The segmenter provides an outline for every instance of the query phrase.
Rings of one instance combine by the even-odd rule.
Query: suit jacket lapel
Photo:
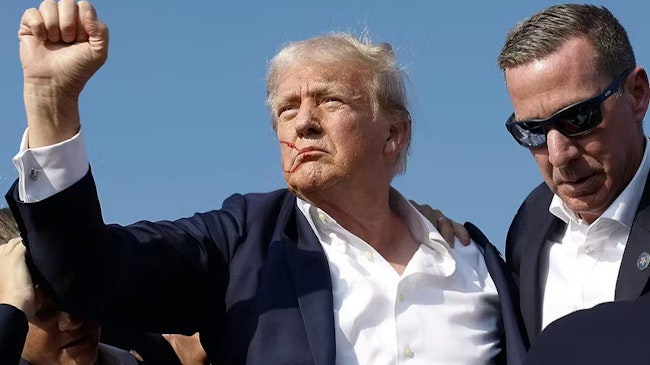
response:
[[[523,234],[522,239],[528,240],[526,252],[522,258],[520,277],[521,310],[527,330],[530,343],[532,343],[541,330],[542,322],[542,301],[543,297],[541,284],[542,280],[541,270],[542,252],[544,248],[547,237],[562,221],[550,214],[547,209],[538,209],[535,215],[531,215],[526,224],[529,227],[522,227]],[[549,201],[540,203],[540,206],[548,207],[550,200]]]
[[[618,275],[615,294],[615,300],[625,300],[636,299],[642,294],[650,276],[650,267],[637,266],[640,255],[644,253],[650,253],[650,179],[648,179],[637,210],[626,245]]]
[[[295,196],[287,193],[279,219],[281,229],[275,233],[280,237],[275,237],[274,241],[281,240],[284,245],[302,317],[315,364],[320,365],[332,365],[335,361],[335,341],[333,299],[331,280],[328,261],[323,249],[305,217],[297,210]]]
[[[501,360],[508,364],[522,364],[524,359],[528,345],[523,334],[523,328],[524,328],[519,309],[519,294],[510,271],[498,250],[479,229],[470,222],[466,222],[464,225],[471,237],[483,251],[486,266],[495,285],[499,294],[504,332],[501,338],[505,351]],[[496,363],[501,363],[498,359]]]

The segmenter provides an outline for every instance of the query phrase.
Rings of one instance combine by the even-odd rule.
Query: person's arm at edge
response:
[[[78,98],[85,84],[107,59],[108,51],[108,30],[105,24],[98,20],[95,10],[88,1],[62,0],[58,2],[46,0],[41,3],[39,8],[26,9],[21,19],[18,34],[20,42],[20,55],[24,79],[24,102],[28,127],[24,135],[20,151],[14,160],[19,173],[19,198],[24,202],[36,202],[53,195],[81,179],[88,172],[88,164],[82,141],[79,137],[80,125]],[[72,152],[57,149],[67,142],[73,142]]]

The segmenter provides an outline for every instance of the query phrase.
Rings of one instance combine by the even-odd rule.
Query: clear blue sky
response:
[[[98,1],[94,2],[100,18],[109,25],[111,40],[108,62],[88,84],[81,98],[81,115],[86,142],[106,221],[126,224],[141,219],[170,219],[220,207],[222,200],[233,193],[267,191],[284,187],[279,161],[279,148],[265,106],[265,73],[268,60],[288,41],[303,39],[334,30],[361,32],[366,29],[374,40],[391,42],[410,79],[409,89],[414,126],[414,140],[406,174],[395,179],[394,184],[405,196],[440,209],[456,221],[473,221],[502,249],[509,224],[524,196],[542,180],[530,154],[515,143],[502,126],[512,110],[496,60],[507,31],[521,19],[557,1],[493,0],[423,1],[339,0],[325,2],[283,1]],[[4,194],[17,175],[11,161],[26,123],[22,101],[22,74],[18,56],[17,26],[26,7],[38,7],[39,1],[4,1],[0,17],[0,189]],[[639,64],[650,67],[647,19],[650,9],[647,0],[594,2],[608,7],[628,30]]]

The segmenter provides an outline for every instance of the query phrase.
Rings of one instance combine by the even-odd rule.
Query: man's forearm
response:
[[[63,94],[64,93],[55,87],[50,87],[26,83],[24,87],[24,97],[25,107],[28,124],[28,138],[29,148],[33,148],[52,145],[69,139],[78,133],[80,124],[79,117],[78,100]]]

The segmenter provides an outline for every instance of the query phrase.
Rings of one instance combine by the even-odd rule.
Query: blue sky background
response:
[[[288,41],[303,39],[334,30],[368,32],[373,40],[391,42],[408,75],[414,135],[407,173],[394,181],[394,186],[411,199],[436,207],[457,221],[471,221],[478,225],[496,245],[502,249],[508,227],[522,199],[542,180],[530,154],[515,143],[502,126],[512,109],[496,59],[508,30],[517,22],[556,1],[493,0],[423,1],[336,0],[320,3],[297,1],[108,1],[94,1],[100,18],[108,24],[111,38],[108,61],[87,86],[81,98],[81,114],[84,133],[106,221],[126,224],[141,219],[171,219],[220,207],[223,200],[232,193],[267,191],[284,187],[279,161],[279,149],[265,106],[265,74],[268,60]],[[38,7],[39,1],[4,1],[0,16],[0,191],[6,191],[17,175],[11,161],[26,125],[22,99],[22,74],[18,54],[17,30],[22,13],[27,7]],[[593,2],[608,7],[628,30],[640,66],[650,64],[650,46],[647,41],[649,4],[646,0]]]

